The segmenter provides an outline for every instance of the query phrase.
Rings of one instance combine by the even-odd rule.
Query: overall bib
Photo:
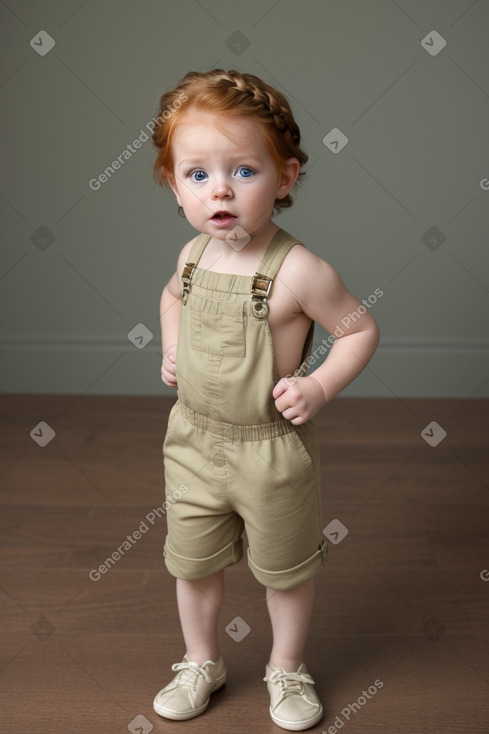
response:
[[[312,422],[296,426],[283,418],[275,407],[272,390],[279,378],[275,361],[269,324],[267,297],[284,258],[297,241],[281,228],[274,235],[254,276],[226,274],[200,269],[197,264],[211,236],[202,233],[195,239],[183,275],[182,305],[176,361],[178,399],[170,413],[164,445],[166,498],[171,505],[167,513],[167,534],[164,550],[165,563],[172,576],[189,580],[204,578],[241,560],[243,553],[243,530],[248,538],[248,564],[257,580],[268,588],[286,590],[306,580],[323,568],[327,557],[327,545],[321,531],[319,467],[319,454]],[[312,324],[301,356],[303,361],[312,347]]]

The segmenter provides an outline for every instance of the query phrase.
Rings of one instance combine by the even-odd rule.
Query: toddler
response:
[[[179,496],[168,513],[164,556],[167,569],[176,579],[177,604],[186,648],[182,661],[171,665],[176,677],[155,696],[154,707],[159,716],[182,721],[203,713],[212,694],[226,682],[226,670],[218,645],[218,621],[223,599],[223,570],[243,558],[243,530],[248,539],[247,560],[254,577],[266,588],[266,600],[273,632],[273,646],[265,668],[272,720],[283,729],[297,731],[309,728],[321,720],[323,709],[302,656],[313,607],[314,575],[324,567],[328,549],[321,531],[318,447],[311,418],[362,371],[378,345],[378,327],[368,310],[334,343],[326,360],[311,375],[305,375],[315,321],[332,334],[346,313],[357,310],[361,303],[349,292],[335,270],[272,220],[272,215],[292,204],[291,193],[308,158],[300,146],[300,132],[285,96],[254,75],[217,69],[206,73],[190,72],[162,98],[152,140],[158,152],[153,171],[158,184],[169,183],[182,213],[199,234],[185,245],[179,255],[176,272],[161,293],[162,381],[179,392],[171,411],[164,446],[166,496]]]

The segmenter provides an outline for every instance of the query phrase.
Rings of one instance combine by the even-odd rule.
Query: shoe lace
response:
[[[205,679],[207,683],[211,683],[211,678],[205,669],[193,661],[183,661],[172,665],[172,670],[178,672],[178,680],[181,685],[188,685],[192,687],[195,685],[199,675],[202,675]]]
[[[314,684],[314,681],[310,675],[305,673],[286,672],[281,668],[277,668],[268,676],[267,676],[262,680],[269,681],[280,685],[280,701],[290,695],[297,694],[304,695],[304,684]]]

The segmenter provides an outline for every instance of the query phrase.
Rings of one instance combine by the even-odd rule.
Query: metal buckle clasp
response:
[[[252,299],[252,306],[253,314],[258,318],[267,318],[269,311],[269,306],[267,302],[267,298],[270,292],[272,284],[272,279],[259,273],[255,273],[252,277],[251,285]]]
[[[196,266],[195,263],[186,263],[183,270],[182,277],[182,281],[183,285],[181,293],[182,299],[183,304],[185,305],[190,291],[191,281],[194,271]]]

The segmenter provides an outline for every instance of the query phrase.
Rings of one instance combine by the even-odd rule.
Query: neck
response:
[[[200,262],[203,268],[217,272],[226,273],[234,273],[244,275],[252,275],[256,272],[266,250],[272,238],[280,228],[271,221],[271,227],[259,233],[252,233],[251,238],[243,248],[233,247],[231,243],[225,240],[218,240],[212,237],[206,247]]]

